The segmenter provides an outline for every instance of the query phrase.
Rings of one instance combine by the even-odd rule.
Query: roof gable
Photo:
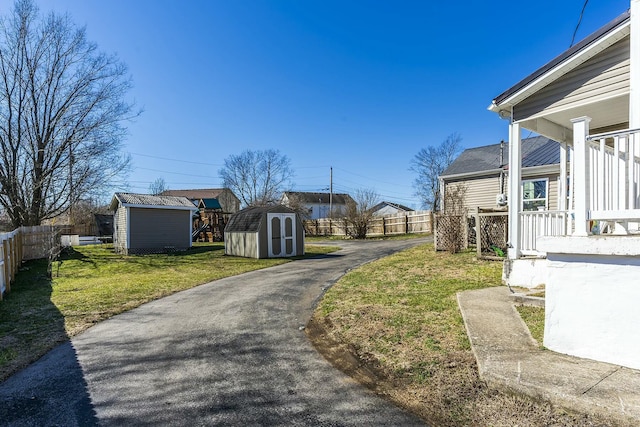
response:
[[[514,105],[566,74],[629,34],[630,16],[630,11],[628,10],[622,14],[559,55],[496,97],[489,106],[489,110],[500,113],[500,115],[506,117],[510,115],[509,107]]]
[[[414,210],[406,206],[386,201],[382,201],[373,207],[371,210],[375,212],[388,206],[398,210],[398,211],[402,211],[407,212],[413,211]]]
[[[198,205],[199,208],[210,209],[222,209],[222,208],[217,198],[207,198],[205,199],[200,199]]]

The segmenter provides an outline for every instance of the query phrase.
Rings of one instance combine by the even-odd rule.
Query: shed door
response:
[[[267,231],[269,243],[268,244],[269,257],[287,257],[296,255],[296,229],[295,214],[285,213],[267,213],[268,224]]]

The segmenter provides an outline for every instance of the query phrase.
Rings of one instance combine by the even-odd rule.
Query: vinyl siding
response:
[[[562,77],[523,101],[514,107],[514,120],[522,120],[541,113],[568,109],[600,99],[624,95],[629,93],[630,38],[626,37]]]
[[[126,208],[121,206],[115,211],[114,217],[114,250],[118,253],[126,253],[126,239],[127,235],[126,212]]]
[[[237,197],[228,190],[224,190],[219,194],[217,198],[221,206],[224,213],[237,213],[240,209],[240,203]]]
[[[500,193],[500,180],[499,175],[494,175],[496,176],[481,178],[471,179],[463,181],[453,181],[446,184],[446,188],[452,185],[458,185],[463,182],[466,187],[466,193],[464,202],[464,206],[470,210],[474,210],[479,207],[482,208],[496,208],[496,195]],[[505,178],[505,186],[506,184],[506,176]]]
[[[500,194],[500,179],[498,175],[482,178],[470,179],[463,181],[454,181],[446,183],[446,188],[452,185],[458,185],[463,182],[467,186],[464,205],[469,211],[475,211],[476,208],[492,209],[498,207],[496,204],[496,195]],[[521,178],[524,180],[532,180],[548,178],[548,199],[547,204],[549,210],[558,210],[558,186],[559,174],[543,175],[525,175]],[[508,193],[508,176],[505,175],[504,188],[504,192]]]
[[[162,250],[166,247],[174,247],[177,249],[185,249],[191,247],[191,212],[184,210],[156,209],[137,208],[130,208],[129,226],[130,228],[130,244],[129,251],[133,250],[142,249]]]
[[[258,258],[257,246],[258,232],[225,232],[225,254],[228,255],[254,258]]]

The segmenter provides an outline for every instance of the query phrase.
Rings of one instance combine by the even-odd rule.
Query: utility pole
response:
[[[330,167],[330,188],[329,186],[330,194],[330,205],[329,218],[332,218],[332,205],[333,187],[333,181],[332,177],[333,175],[332,171],[332,167]]]

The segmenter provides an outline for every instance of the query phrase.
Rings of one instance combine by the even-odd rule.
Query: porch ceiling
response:
[[[559,109],[552,111],[547,111],[542,114],[534,116],[520,122],[522,127],[552,139],[568,142],[572,142],[572,130],[573,126],[571,120],[580,117],[587,116],[591,118],[590,126],[591,134],[627,128],[629,113],[629,94],[601,100],[591,98],[590,103],[567,109]]]

